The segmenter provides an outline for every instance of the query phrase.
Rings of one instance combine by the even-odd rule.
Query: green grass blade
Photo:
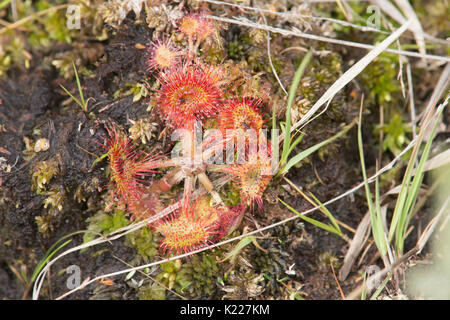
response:
[[[291,153],[294,149],[301,141],[305,135],[305,133],[303,133],[298,137],[297,137],[293,143],[291,145],[289,149],[287,154],[290,155]]]
[[[101,161],[107,157],[108,157],[111,152],[111,150],[109,150],[109,151],[105,153],[99,157],[96,158],[93,162],[91,166],[91,170],[93,168],[95,164]]]
[[[332,226],[328,224],[326,224],[311,218],[301,214],[293,208],[286,203],[280,199],[279,200],[280,202],[284,204],[287,208],[296,214],[302,219],[311,224],[322,229],[331,233],[333,233],[339,236],[343,235],[342,234],[339,230],[337,230]]]
[[[335,135],[326,140],[323,141],[301,152],[295,156],[291,158],[288,162],[282,169],[280,173],[281,174],[286,174],[289,170],[292,167],[302,160],[310,155],[319,149],[327,144],[332,142],[345,134],[355,123],[356,122],[353,122],[347,126],[341,131]]]
[[[43,259],[41,259],[37,266],[35,268],[33,274],[31,278],[31,282],[34,282],[36,278],[42,269],[45,265],[56,253],[70,242],[73,240],[71,239],[70,239],[65,242],[61,245],[58,245],[66,239],[75,235],[85,233],[91,233],[94,231],[86,230],[80,230],[75,232],[74,232],[62,237],[55,242],[47,251],[45,254]]]
[[[392,271],[391,273],[389,273],[382,283],[377,289],[375,293],[371,296],[370,300],[376,300],[377,298],[385,287],[387,283],[390,279],[392,275]]]
[[[358,128],[358,146],[361,164],[362,173],[364,182],[366,197],[370,216],[371,220],[372,234],[376,245],[381,255],[385,257],[387,250],[387,245],[385,240],[383,227],[381,219],[381,212],[379,206],[379,194],[376,193],[376,203],[378,206],[375,210],[368,181],[367,176],[364,157],[363,147],[361,125],[362,127],[362,104],[361,106],[359,115]],[[378,184],[376,184],[376,189],[378,188]]]
[[[338,231],[341,236],[342,236],[342,232],[337,222],[337,221],[331,213],[323,204],[315,195],[310,192],[309,191],[310,196],[314,199],[316,203],[320,205],[320,206],[327,216],[336,230]]]
[[[423,169],[428,158],[436,128],[443,110],[443,108],[438,113],[432,129],[432,133],[426,143],[415,174],[409,187],[404,189],[409,192],[405,192],[404,200],[404,204],[401,206],[402,210],[397,213],[399,215],[398,222],[398,226],[395,231],[396,245],[397,252],[402,252],[405,234],[408,226],[408,222],[411,218],[410,213],[413,206],[417,199],[419,192],[419,190],[423,180],[424,174]],[[411,181],[412,170],[408,172],[410,174],[408,181]],[[411,166],[415,162],[415,158],[414,161],[410,162]],[[422,139],[418,142],[418,143],[422,143]],[[416,152],[416,159],[418,155]]]
[[[81,99],[82,105],[84,111],[87,112],[86,104],[84,98],[81,85],[78,74],[76,67],[73,61],[73,66],[76,79],[76,81],[79,93]]]
[[[375,182],[375,208],[374,227],[373,232],[377,233],[376,237],[378,240],[378,242],[380,253],[384,257],[387,253],[387,248],[388,244],[386,242],[385,231],[383,226],[383,222],[381,213],[380,196],[379,183],[379,179],[377,175]]]
[[[234,263],[236,258],[239,253],[243,249],[249,244],[256,241],[256,239],[252,236],[247,236],[242,239],[236,245],[226,256],[224,256],[226,257],[219,262],[223,262],[229,259],[230,259],[231,263]]]
[[[73,240],[71,239],[69,239],[53,251],[47,255],[46,255],[44,259],[39,262],[35,269],[31,278],[31,282],[34,282],[37,276],[45,265],[58,251],[64,247]]]
[[[366,300],[366,292],[367,292],[366,288],[366,284],[367,272],[364,272],[363,280],[363,284],[361,296],[361,300]]]
[[[76,98],[62,85],[59,86],[75,101],[84,111],[84,108],[80,101]]]
[[[313,51],[309,50],[302,60],[296,72],[294,77],[293,82],[289,90],[288,103],[286,111],[286,116],[285,135],[283,145],[283,149],[281,158],[282,166],[286,162],[291,141],[291,132],[290,134],[291,126],[291,111],[292,107],[296,94],[297,89],[306,67],[310,60],[312,56],[312,52]]]

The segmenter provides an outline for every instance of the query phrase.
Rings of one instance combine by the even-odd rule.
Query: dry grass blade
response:
[[[294,131],[302,125],[306,124],[308,120],[313,116],[322,105],[328,102],[346,85],[363,71],[367,66],[369,64],[391,44],[403,34],[407,29],[411,22],[411,20],[409,20],[382,42],[373,49],[365,56],[361,59],[342,75],[320,98],[312,107],[297,123],[292,126],[291,131]]]
[[[401,24],[403,24],[406,20],[405,18],[399,10],[388,0],[370,0],[370,3],[380,8],[390,17],[397,22]]]
[[[406,18],[402,14],[390,1],[386,0],[370,0],[371,3],[381,8],[385,14],[386,14],[390,17],[397,22],[401,24],[405,22]],[[420,39],[425,39],[448,46],[450,41],[434,37],[423,31],[418,20],[417,21],[420,27],[411,27],[411,31],[413,32],[415,37],[418,44],[423,40]],[[414,15],[417,18],[413,9],[411,7],[412,12],[405,13],[409,9],[405,9],[401,8],[407,16],[410,17]],[[402,2],[407,2],[406,0]],[[408,5],[410,6],[408,2],[407,6]]]
[[[444,214],[448,214],[449,212],[449,208],[450,198],[447,198],[438,213],[430,222],[427,226],[417,242],[418,251],[417,253],[419,254],[425,246],[435,229],[439,220]]]
[[[450,84],[450,63],[447,63],[447,64],[442,73],[438,81],[426,107],[423,111],[418,118],[421,118],[420,124],[421,124],[425,121],[424,116],[425,115],[429,114],[430,110],[435,106],[440,98],[443,94],[448,88]]]
[[[407,18],[412,20],[411,26],[410,29],[413,33],[417,43],[419,52],[423,54],[426,54],[424,37],[423,34],[424,34],[423,29],[417,16],[413,8],[410,3],[406,0],[394,0],[397,5],[403,12]]]
[[[414,93],[412,80],[411,67],[410,63],[407,63],[407,73],[406,71],[407,76],[408,88],[408,92],[410,103],[410,114],[412,126],[413,134],[414,139],[417,135],[416,124],[416,115],[414,97]]]
[[[438,154],[432,158],[426,161],[425,166],[424,164],[423,172],[424,172],[438,168],[449,164],[450,162],[450,149],[448,149]],[[415,175],[416,171],[416,167],[413,171],[412,175]]]
[[[364,217],[359,224],[356,230],[356,232],[352,240],[349,248],[345,256],[344,260],[343,265],[340,269],[339,274],[339,280],[344,281],[347,277],[356,259],[363,248],[368,238],[369,230],[370,230],[371,222],[369,213],[366,213]]]
[[[288,19],[296,18],[326,21],[339,24],[343,26],[347,26],[361,30],[364,32],[368,31],[386,34],[390,34],[389,32],[385,31],[369,26],[363,26],[351,23],[347,21],[327,17],[315,16],[307,14],[294,13],[288,12],[282,12],[265,9],[257,8],[236,3],[231,3],[222,1],[212,0],[200,0],[200,1],[219,5],[230,6],[250,11],[257,11],[271,15],[273,15]]]
[[[396,21],[401,24],[405,23],[406,19],[403,15],[404,14],[407,18],[411,20],[412,22],[409,28],[413,34],[421,54],[426,54],[424,37],[424,33],[421,25],[414,10],[411,6],[408,1],[404,0],[394,0],[397,5],[403,12],[403,14],[388,0],[371,0],[371,4],[372,3],[380,8],[386,14]]]
[[[437,215],[428,225],[425,230],[420,237],[415,247],[410,250],[399,258],[398,258],[396,262],[388,266],[376,273],[369,277],[368,281],[358,287],[349,294],[347,295],[346,300],[352,300],[359,299],[362,293],[365,289],[366,283],[371,279],[380,279],[388,274],[389,272],[394,271],[401,265],[407,261],[413,256],[421,252],[422,249],[428,241],[432,233],[436,227],[437,222],[442,215],[448,211],[448,206],[450,199],[447,199],[441,207]]]
[[[272,61],[271,54],[271,38],[270,33],[271,32],[267,31],[267,53],[270,65],[273,73],[277,81],[285,94],[286,95],[288,95],[288,93],[281,81],[275,68]],[[263,19],[265,25],[267,25],[267,19],[261,9],[260,12],[260,13]]]
[[[242,17],[235,19],[228,18],[209,15],[208,17],[215,20],[234,24],[268,31],[286,36],[294,36],[317,41],[331,43],[333,44],[371,50],[376,47],[373,45],[343,40],[331,38],[305,33],[296,28],[290,30],[259,24]],[[388,48],[384,51],[400,55],[431,60],[450,62],[450,57],[425,54],[409,51]]]

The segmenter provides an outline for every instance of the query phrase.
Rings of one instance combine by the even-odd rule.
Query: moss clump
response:
[[[172,294],[169,290],[177,293],[182,296],[187,298],[210,297],[214,296],[217,290],[217,279],[220,277],[221,271],[216,259],[216,251],[209,252],[191,256],[188,261],[184,262],[178,259],[161,264],[156,276],[152,275],[155,281],[148,284],[138,289],[137,294],[140,299],[145,300],[159,300],[168,298]]]
[[[151,122],[147,119],[144,119],[132,120],[131,119],[129,120],[132,125],[129,129],[130,137],[133,141],[139,140],[141,141],[143,145],[144,145],[154,137],[155,137],[155,133],[157,129],[157,123]]]
[[[239,61],[244,57],[244,53],[245,54],[243,45],[238,41],[232,41],[228,42],[227,50],[227,54],[229,58],[234,60]]]
[[[44,208],[49,210],[44,212],[41,216],[35,216],[35,221],[38,227],[39,232],[43,234],[44,236],[49,237],[51,232],[53,232],[54,228],[53,223],[53,218],[59,214],[63,209],[63,202],[65,198],[66,194],[65,189],[59,189],[55,188],[49,191],[41,191],[41,195],[47,197],[43,200]]]
[[[239,189],[233,184],[231,183],[227,183],[221,191],[220,195],[226,206],[234,206],[240,203],[241,202],[240,193]]]
[[[217,280],[221,273],[221,269],[216,258],[218,253],[218,249],[213,250],[192,256],[190,260],[183,265],[180,274],[186,287],[180,293],[188,294],[191,297],[199,297],[203,296],[210,297],[216,293],[217,289]],[[188,287],[186,285],[189,281]]]
[[[148,96],[149,92],[148,90],[149,86],[147,82],[145,81],[141,81],[143,82],[131,83],[124,83],[122,87],[115,92],[113,96],[115,100],[116,99],[121,98],[132,95],[133,97],[133,102],[136,102]]]
[[[48,237],[54,228],[52,224],[52,218],[56,216],[63,208],[63,204],[66,194],[66,190],[62,187],[54,187],[49,188],[50,181],[60,173],[58,166],[59,162],[58,158],[54,158],[50,160],[37,162],[32,170],[31,181],[31,190],[44,197],[43,201],[44,209],[48,209],[48,211],[44,211],[42,215],[36,216],[35,221],[38,227],[39,232]]]
[[[393,104],[397,102],[394,102],[401,99],[401,87],[400,82],[397,78],[398,70],[398,57],[392,54],[387,53],[383,53],[378,57],[362,72],[360,76],[369,93],[365,103],[383,105],[388,103]]]
[[[158,244],[160,240],[160,234],[154,233],[149,229],[144,227],[131,233],[126,235],[126,241],[125,243],[127,246],[135,248],[137,251],[138,256],[135,262],[140,262],[140,260],[144,260],[146,262],[155,257],[158,253]]]
[[[284,271],[289,269],[289,255],[278,242],[271,241],[270,245],[266,251],[256,250],[253,251],[251,257],[252,264],[254,265],[254,270],[263,275],[265,281],[264,285],[266,293],[276,297],[277,292],[279,289],[280,285],[278,281],[284,276]],[[264,244],[268,245],[269,241]]]
[[[43,202],[44,202],[44,208],[46,208],[50,206],[51,211],[49,212],[62,211],[62,203],[64,199],[65,195],[65,192],[57,189],[54,189],[47,192],[43,193],[46,197]]]
[[[326,252],[323,252],[318,255],[318,259],[319,269],[328,269],[331,264],[335,270],[336,270],[340,268],[342,264],[339,260],[339,259],[336,255],[329,251],[324,251]]]
[[[342,60],[339,54],[334,53],[330,53],[323,57],[314,57],[309,64],[297,90],[297,96],[292,109],[292,119],[293,123],[297,122],[300,119],[309,111],[312,106],[322,95],[342,74]],[[334,120],[342,118],[342,108],[345,103],[344,97],[340,94],[337,94],[328,107],[326,114],[329,118]],[[297,67],[301,62],[302,56],[295,64]]]
[[[173,290],[183,295],[183,290],[192,283],[183,275],[182,269],[183,265],[180,259],[164,263],[160,265],[160,271],[155,279],[166,288]]]
[[[251,46],[248,50],[248,56],[247,60],[249,64],[253,71],[258,72],[264,72],[273,75],[273,71],[272,67],[269,63],[269,60],[267,54],[267,48],[262,44],[258,46]],[[283,71],[284,61],[280,55],[272,54],[271,56],[272,64],[278,75]],[[274,78],[271,80],[276,81],[276,79]]]
[[[246,300],[250,298],[255,298],[261,294],[264,290],[264,278],[261,274],[257,274],[253,269],[248,266],[243,266],[234,270],[227,274],[224,280],[224,285],[221,290],[226,292],[224,296],[222,296],[226,299],[237,300]]]
[[[166,289],[155,282],[151,282],[147,284],[138,289],[137,294],[139,300],[165,300],[166,298]]]
[[[78,73],[83,75],[87,77],[91,75],[92,71],[89,67],[90,64],[94,64],[99,58],[103,56],[104,52],[104,46],[99,43],[93,43],[88,45],[74,45],[72,49],[67,51],[57,53],[54,58],[51,62],[51,65],[59,70],[59,74],[67,80],[73,79],[75,75],[73,66],[74,62],[77,67]],[[45,60],[46,64],[50,64],[49,60]],[[45,67],[50,68],[50,65]]]
[[[200,51],[206,63],[211,64],[218,64],[225,60],[226,56],[226,51],[224,47],[222,47],[222,44],[218,44],[214,43],[210,42],[212,43],[206,43],[202,46]]]
[[[45,18],[38,19],[41,28],[34,28],[33,31],[28,38],[28,42],[33,48],[49,49],[55,41],[60,42],[71,43],[73,38],[76,34],[76,30],[67,29],[67,20],[64,9],[47,13]],[[36,2],[36,8],[37,12],[45,10],[54,6],[55,5],[43,0]]]
[[[24,40],[20,37],[15,37],[7,35],[6,34],[0,43],[0,78],[6,75],[7,71],[13,66],[19,66],[22,68],[29,66],[31,56],[25,49],[25,45]]]
[[[39,194],[46,190],[46,185],[48,185],[51,179],[56,176],[59,172],[58,168],[58,164],[56,160],[50,160],[46,161],[41,161],[36,164],[33,169],[31,181],[31,187],[32,191],[34,191]]]
[[[415,0],[414,3],[414,7],[419,20],[426,31],[436,37],[444,39],[450,37],[450,22],[448,18],[449,14],[450,6],[448,1],[437,1]],[[447,45],[447,54],[449,54],[450,50]]]
[[[382,126],[377,126],[374,131],[375,136],[377,131],[381,130],[384,134],[382,145],[382,150],[385,151],[389,150],[392,154],[396,156],[402,151],[404,144],[409,143],[410,139],[406,136],[412,132],[412,127],[408,124],[404,122],[402,117],[399,113],[395,112],[390,121],[386,124]]]
[[[127,219],[123,210],[117,210],[113,214],[109,214],[104,212],[104,210],[100,210],[94,215],[86,219],[86,221],[88,224],[87,230],[92,232],[85,233],[83,237],[83,242],[85,243],[90,241],[97,237],[99,233],[107,234],[121,228],[126,226],[129,224],[129,220]]]
[[[35,217],[35,221],[38,227],[38,231],[45,236],[47,236],[47,238],[54,229],[51,222],[52,217],[49,215],[44,215],[42,216],[37,216]]]

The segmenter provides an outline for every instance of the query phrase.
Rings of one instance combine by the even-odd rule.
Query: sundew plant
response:
[[[250,96],[237,96],[225,90],[229,86],[224,68],[219,64],[206,63],[199,55],[199,48],[203,41],[212,41],[219,27],[200,12],[192,12],[179,19],[176,34],[187,39],[187,47],[181,47],[169,39],[158,39],[151,42],[148,48],[148,69],[151,75],[156,77],[160,87],[155,91],[156,99],[155,110],[170,130],[172,137],[179,139],[182,147],[178,155],[173,152],[167,158],[138,151],[129,138],[114,127],[108,129],[109,135],[104,145],[110,166],[110,188],[115,201],[125,206],[132,219],[148,219],[166,205],[160,200],[161,194],[169,192],[180,180],[185,180],[181,207],[169,216],[148,225],[163,236],[161,247],[166,252],[185,253],[216,242],[237,228],[247,208],[262,209],[263,204],[262,195],[273,177],[276,161],[271,156],[271,142],[267,137],[261,107],[263,99]],[[207,172],[222,173],[239,191],[239,202],[231,206],[224,203],[208,176]],[[157,169],[171,167],[171,172],[147,185],[144,178],[154,175]],[[199,198],[193,196],[198,186],[210,193]],[[202,128],[205,123],[210,123],[208,130]]]

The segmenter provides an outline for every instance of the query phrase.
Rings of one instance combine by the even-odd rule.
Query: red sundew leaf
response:
[[[174,46],[170,40],[163,40],[159,39],[155,41],[150,43],[148,50],[149,58],[147,59],[147,63],[149,72],[153,72],[155,70],[162,70],[173,67],[180,63],[181,60],[180,57],[183,53],[175,46]]]
[[[160,74],[159,81],[161,85],[157,101],[159,105],[158,109],[162,116],[168,123],[172,127],[176,129],[181,128],[191,129],[195,121],[201,121],[216,114],[221,105],[222,99],[222,92],[220,88],[218,70],[215,68],[202,66],[198,63],[192,64],[185,63],[180,65],[175,66]]]

